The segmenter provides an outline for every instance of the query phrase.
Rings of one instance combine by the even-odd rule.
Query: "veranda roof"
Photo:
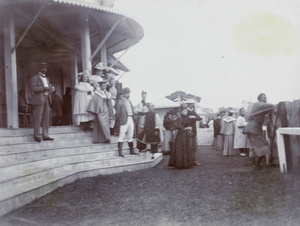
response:
[[[54,63],[69,62],[69,56],[71,52],[80,56],[81,48],[81,35],[80,24],[82,23],[81,16],[84,11],[88,14],[88,18],[92,57],[92,63],[100,62],[101,58],[100,53],[97,48],[108,33],[113,30],[105,42],[107,54],[111,56],[115,53],[129,48],[139,42],[144,37],[144,31],[140,24],[133,19],[112,8],[113,1],[83,0],[0,0],[0,16],[2,21],[13,12],[7,12],[6,6],[12,7],[15,18],[17,59],[25,63],[43,57],[51,58]],[[126,68],[117,63],[116,64],[120,70],[126,70]],[[106,2],[105,5],[99,3]]]

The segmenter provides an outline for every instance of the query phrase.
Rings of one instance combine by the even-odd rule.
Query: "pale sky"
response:
[[[175,91],[179,90],[202,97],[200,105],[203,107],[212,108],[216,111],[220,107],[241,107],[243,101],[255,102],[259,93],[263,92],[267,94],[268,102],[275,104],[281,101],[292,101],[300,98],[300,0],[160,0],[116,0],[114,8],[123,12],[140,23],[144,30],[144,38],[124,54],[120,60],[131,70],[120,79],[124,87],[128,86],[131,90],[131,100],[135,105],[141,98],[141,91],[145,89],[148,93],[148,101],[158,104],[159,100]]]

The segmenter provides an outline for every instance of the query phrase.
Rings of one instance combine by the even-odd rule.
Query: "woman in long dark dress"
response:
[[[194,163],[193,158],[193,151],[195,143],[194,140],[191,124],[191,122],[187,115],[188,111],[185,107],[181,112],[181,117],[179,117],[175,123],[175,125],[174,129],[176,128],[178,129],[178,133],[176,137],[175,142],[174,148],[171,152],[169,161],[168,165],[172,167],[174,167],[178,169],[187,169],[193,167]]]

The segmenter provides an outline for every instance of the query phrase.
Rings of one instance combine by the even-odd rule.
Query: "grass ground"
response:
[[[177,170],[167,166],[169,156],[164,156],[163,160],[155,168],[136,172],[116,174],[78,180],[71,184],[66,185],[39,199],[1,218],[0,225],[4,226],[17,225],[47,225],[51,226],[84,225],[163,225],[202,225],[206,226],[229,225],[265,225],[280,226],[285,225],[298,226],[300,221],[300,179],[298,175],[280,173],[278,166],[265,167],[260,171],[252,171],[250,158],[235,156],[224,157],[220,152],[213,151],[211,147],[206,146],[197,148],[197,159],[202,164],[191,169]]]

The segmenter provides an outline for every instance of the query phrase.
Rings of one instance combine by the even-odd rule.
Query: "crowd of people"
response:
[[[159,115],[154,111],[154,104],[146,102],[147,92],[142,90],[142,101],[134,108],[130,100],[130,88],[117,89],[113,69],[109,70],[100,63],[94,67],[96,72],[93,76],[87,70],[78,74],[78,83],[74,88],[74,96],[73,117],[76,125],[80,125],[83,131],[93,131],[93,143],[111,143],[111,135],[118,135],[118,155],[124,157],[122,150],[126,134],[130,155],[137,155],[147,151],[152,152],[152,159],[158,151],[158,145],[162,144],[162,152],[170,155],[168,166],[180,169],[186,169],[201,164],[196,161],[197,135],[197,121],[199,121],[199,128],[213,127],[214,131],[213,149],[222,152],[224,156],[235,155],[239,153],[242,157],[247,156],[252,158],[256,169],[260,169],[260,164],[265,155],[270,153],[269,144],[266,140],[262,128],[268,114],[274,109],[273,105],[267,103],[266,95],[262,93],[258,97],[258,102],[253,105],[247,121],[245,117],[245,111],[242,107],[237,118],[233,109],[219,111],[215,120],[209,120],[204,124],[201,117],[195,112],[195,102],[182,102],[180,107],[167,112],[163,119],[164,135],[162,131]],[[39,142],[55,139],[48,136],[50,107],[52,109],[53,123],[56,124],[64,113],[68,115],[64,120],[72,124],[71,110],[72,106],[71,89],[68,87],[62,101],[55,93],[55,88],[50,84],[49,79],[44,75],[47,71],[47,64],[43,63],[40,67],[39,73],[31,78],[32,101],[34,120],[34,139]],[[137,152],[134,147],[133,141],[135,137]],[[39,132],[42,125],[42,133]]]
[[[213,148],[217,151],[222,151],[224,156],[240,154],[241,157],[249,156],[253,161],[255,171],[260,169],[261,162],[267,154],[270,154],[270,147],[263,131],[263,125],[267,126],[270,121],[275,105],[267,103],[266,94],[262,93],[257,97],[258,102],[254,103],[252,107],[247,120],[245,118],[245,109],[243,108],[239,109],[239,113],[238,118],[234,116],[235,111],[229,110],[227,111],[223,110],[219,112],[213,124],[214,132]]]

